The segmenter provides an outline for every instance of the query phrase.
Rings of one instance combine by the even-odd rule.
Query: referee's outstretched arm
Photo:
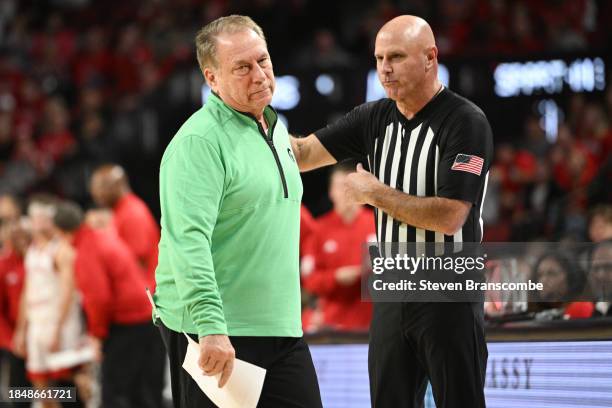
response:
[[[308,136],[301,138],[290,136],[291,146],[299,168],[301,172],[313,170],[322,167],[335,164],[337,161],[313,133]]]
[[[471,208],[472,204],[466,201],[439,197],[419,197],[407,194],[388,186],[381,182],[373,175],[358,165],[357,172],[349,175],[348,180],[347,192],[358,202],[376,207],[383,211],[395,219],[417,228],[453,235],[463,226]],[[308,171],[336,163],[336,160],[313,133],[304,138],[291,137],[292,148],[301,172]]]

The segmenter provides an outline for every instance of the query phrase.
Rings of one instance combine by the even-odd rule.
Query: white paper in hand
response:
[[[186,335],[188,339],[188,345],[185,359],[182,366],[190,375],[210,400],[220,408],[256,408],[262,389],[266,373],[265,369],[239,359],[235,359],[233,371],[226,385],[222,388],[218,388],[218,383],[221,373],[214,376],[205,376],[198,364],[200,349],[199,344]]]

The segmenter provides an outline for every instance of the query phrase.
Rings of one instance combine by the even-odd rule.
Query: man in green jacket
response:
[[[292,152],[287,130],[270,106],[275,85],[273,70],[264,35],[260,27],[246,16],[229,16],[213,21],[198,32],[196,42],[198,62],[212,93],[202,108],[196,112],[183,124],[166,149],[160,167],[161,237],[156,275],[155,312],[170,359],[173,398],[176,407],[215,407],[181,367],[187,345],[183,331],[200,342],[199,364],[206,376],[220,374],[219,387],[224,386],[231,374],[235,356],[268,370],[258,407],[322,407],[320,394],[310,352],[302,337],[298,262],[299,220],[302,186],[299,171]]]

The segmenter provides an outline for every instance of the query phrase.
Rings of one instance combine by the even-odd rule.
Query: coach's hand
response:
[[[200,338],[199,342],[200,348],[200,356],[198,364],[203,371],[205,375],[212,376],[221,373],[218,385],[221,388],[226,384],[233,370],[235,355],[235,351],[227,335],[209,335],[204,337]]]

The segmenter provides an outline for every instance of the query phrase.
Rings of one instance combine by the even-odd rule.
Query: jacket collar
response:
[[[238,118],[248,124],[257,128],[259,127],[257,119],[250,113],[239,111],[233,108],[226,103],[212,90],[207,100],[205,105],[211,104],[210,106],[220,111],[229,116]],[[278,118],[278,114],[272,106],[269,105],[265,107],[263,114],[270,129],[272,129]]]

